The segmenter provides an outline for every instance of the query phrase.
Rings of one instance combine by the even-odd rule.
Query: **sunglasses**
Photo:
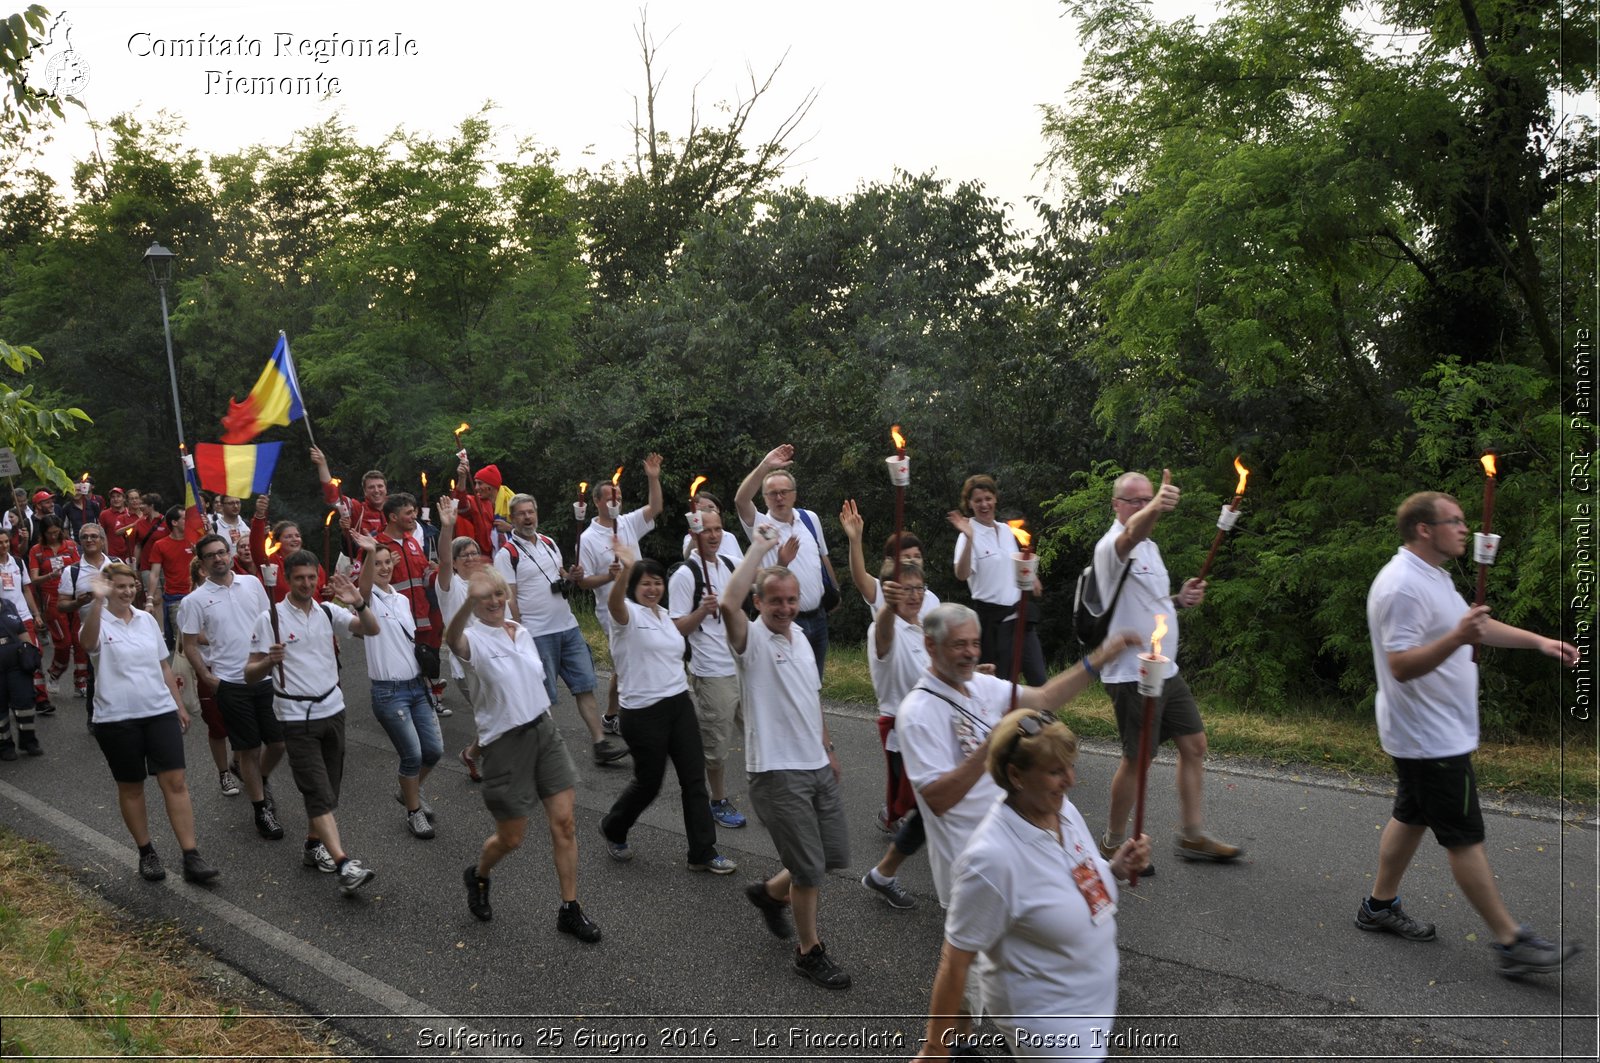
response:
[[[1042,713],[1032,713],[1021,718],[1018,722],[1018,726],[1008,746],[1003,763],[1011,764],[1021,739],[1038,737],[1046,727],[1057,722],[1056,718]]]

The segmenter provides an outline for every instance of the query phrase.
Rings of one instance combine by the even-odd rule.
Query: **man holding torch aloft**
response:
[[[1470,754],[1478,745],[1478,669],[1471,657],[1476,644],[1537,650],[1571,668],[1580,661],[1577,647],[1490,619],[1487,605],[1469,606],[1443,566],[1466,553],[1469,533],[1460,504],[1446,493],[1425,492],[1412,495],[1399,506],[1396,525],[1403,544],[1374,581],[1366,603],[1377,682],[1376,716],[1382,748],[1394,759],[1398,782],[1393,814],[1381,835],[1377,875],[1354,920],[1362,930],[1389,932],[1411,941],[1433,941],[1436,927],[1405,914],[1398,901],[1399,884],[1428,829],[1447,851],[1452,877],[1495,936],[1491,948],[1502,976],[1555,972],[1580,949],[1576,943],[1554,944],[1515,922],[1502,900],[1484,851],[1485,833]]]
[[[1197,606],[1204,600],[1205,581],[1190,578],[1175,595],[1159,549],[1151,536],[1161,516],[1177,507],[1181,493],[1165,469],[1159,490],[1140,472],[1123,473],[1113,484],[1113,524],[1094,549],[1095,582],[1104,592],[1117,586],[1126,566],[1128,576],[1110,619],[1110,630],[1139,632],[1147,642],[1155,630],[1157,613],[1167,615],[1166,655],[1175,663],[1179,644],[1178,608]],[[1177,787],[1183,827],[1176,842],[1178,854],[1188,860],[1234,861],[1244,850],[1208,834],[1203,827],[1203,776],[1207,742],[1197,703],[1174,665],[1155,707],[1156,732],[1147,747],[1151,758],[1160,744],[1171,738],[1178,753]],[[1127,820],[1137,798],[1145,699],[1138,689],[1139,649],[1130,646],[1106,665],[1101,677],[1115,711],[1123,753],[1112,782],[1107,831],[1100,844],[1102,856],[1109,860],[1124,840]],[[1153,867],[1140,874],[1153,875]]]

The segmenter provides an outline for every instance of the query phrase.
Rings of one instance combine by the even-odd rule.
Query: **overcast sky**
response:
[[[498,104],[495,121],[508,145],[525,136],[560,152],[564,169],[629,158],[634,98],[644,87],[635,34],[641,6],[636,2],[524,3],[333,0],[324,4],[59,2],[49,5],[68,19],[71,48],[88,72],[80,96],[96,121],[130,110],[148,116],[163,108],[186,121],[189,144],[206,154],[287,141],[293,132],[339,112],[363,140],[376,140],[397,126],[443,135],[488,99]],[[657,121],[670,133],[687,129],[690,93],[697,88],[703,121],[716,121],[715,104],[749,92],[749,69],[763,75],[782,59],[784,66],[752,124],[753,136],[764,136],[814,89],[818,97],[799,133],[809,139],[790,175],[820,195],[846,195],[863,181],[886,180],[898,169],[982,181],[991,194],[1015,205],[1043,189],[1039,105],[1062,100],[1081,66],[1076,23],[1056,0],[919,0],[817,0],[802,6],[716,0],[653,0],[647,16],[666,73]],[[81,111],[71,108],[43,163],[60,180],[93,148]],[[333,56],[323,63],[299,50],[323,40],[397,39],[409,53],[390,58]],[[231,78],[314,78],[338,78],[338,95],[246,95]],[[1205,0],[1160,0],[1163,17],[1213,9]],[[242,37],[260,55],[221,54]],[[42,62],[64,49],[58,37],[42,50]]]

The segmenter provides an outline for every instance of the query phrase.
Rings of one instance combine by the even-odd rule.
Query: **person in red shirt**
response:
[[[269,494],[257,495],[255,514],[250,523],[249,552],[256,559],[257,569],[271,601],[275,604],[279,603],[288,595],[288,581],[282,566],[285,559],[303,549],[303,537],[298,525],[292,521],[281,521],[271,527],[270,535],[276,548],[269,556],[267,551]],[[326,598],[325,590],[327,575],[319,563],[314,597],[320,601]],[[266,569],[268,565],[278,565],[274,582],[269,584]]]
[[[182,598],[192,590],[191,567],[194,556],[194,544],[187,541],[184,532],[184,514],[182,506],[173,506],[164,514],[168,535],[154,541],[144,553],[149,565],[147,609],[161,621],[168,650],[173,648],[176,631],[176,614]],[[156,608],[156,601],[163,603],[160,612]]]
[[[497,548],[492,536],[497,527],[508,534],[512,531],[509,522],[496,516],[495,501],[504,480],[496,464],[489,464],[480,469],[473,478],[473,488],[470,492],[464,487],[458,487],[452,494],[459,504],[457,530],[458,535],[470,535],[477,543],[484,556],[492,558]],[[467,462],[463,459],[458,468],[456,484],[465,484],[469,469]]]
[[[326,458],[320,448],[313,446],[310,450],[311,459],[317,467],[326,504],[342,510],[341,527],[348,521],[348,530],[375,536],[385,527],[386,520],[383,514],[383,507],[388,495],[387,483],[384,474],[376,469],[368,470],[362,477],[363,498],[357,499],[340,493],[340,486],[333,483]],[[351,556],[356,554],[346,532],[345,552]]]
[[[168,528],[161,514],[163,501],[158,493],[147,493],[142,496],[139,518],[133,526],[134,530],[130,538],[134,551],[135,567],[141,574],[141,579],[146,579],[150,565],[149,550],[154,543],[168,534]]]
[[[65,536],[65,526],[58,516],[45,516],[38,521],[42,539],[29,550],[29,573],[50,634],[52,654],[48,675],[49,693],[60,693],[59,683],[69,663],[74,663],[74,684],[78,696],[83,696],[87,680],[87,661],[77,643],[75,626],[69,613],[61,611],[58,592],[62,572],[68,566],[79,562],[81,557],[77,544]]]
[[[128,495],[119,487],[113,487],[109,493],[110,505],[100,515],[99,521],[105,533],[106,542],[105,553],[114,560],[129,561],[135,556],[130,534],[124,534],[124,529],[133,527],[139,518],[136,509],[129,505]]]

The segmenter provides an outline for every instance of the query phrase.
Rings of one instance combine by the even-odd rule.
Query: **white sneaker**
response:
[[[240,781],[231,771],[224,769],[219,776],[219,785],[222,793],[226,796],[237,796],[241,791]]]
[[[303,850],[303,865],[327,873],[334,873],[337,869],[336,862],[324,844],[318,842],[315,846]]]
[[[357,860],[352,858],[347,860],[342,868],[338,872],[338,882],[341,892],[346,896],[352,896],[358,890],[370,883],[377,876],[375,871],[365,867]]]

